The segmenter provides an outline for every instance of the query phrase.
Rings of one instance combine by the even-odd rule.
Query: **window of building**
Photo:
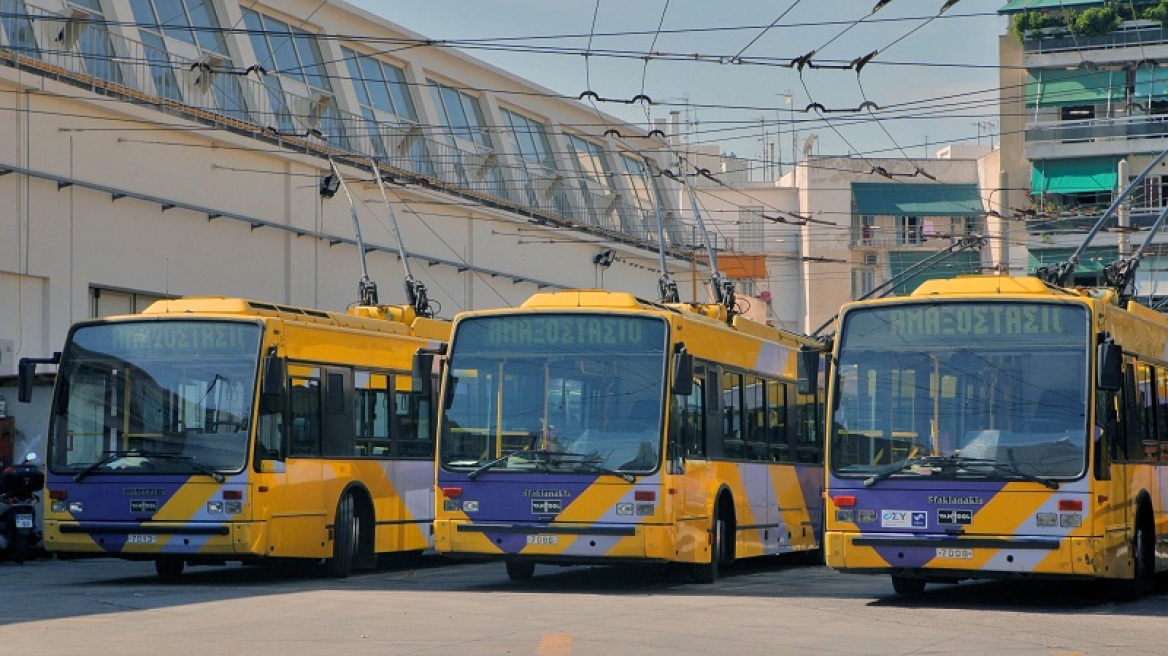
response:
[[[491,150],[491,143],[486,133],[483,115],[477,98],[447,85],[431,81],[431,89],[436,111],[439,115],[440,124],[447,128],[446,137],[453,144],[460,140],[473,143],[483,149]]]
[[[268,71],[262,78],[267,89],[274,119],[265,123],[286,132],[316,132],[339,146],[344,144],[344,136],[330,81],[315,36],[304,30],[246,8],[241,8],[250,41],[258,64]]]
[[[505,108],[501,110],[503,118],[510,130],[511,138],[514,151],[524,162],[538,165],[549,171],[554,171],[556,167],[551,148],[544,125],[538,121]]]
[[[897,216],[897,245],[918,245],[924,243],[923,226],[923,222],[919,216]]]
[[[738,214],[738,250],[747,253],[760,253],[765,252],[763,214],[763,208],[759,206],[755,207],[740,207]]]
[[[23,2],[18,2],[14,0],[0,0],[0,30],[6,36],[9,49],[24,57],[40,58],[40,51],[37,45],[32,21]]]
[[[410,95],[404,71],[398,67],[371,57],[358,54],[347,48],[343,50],[360,106],[376,112],[381,120],[396,120],[414,123],[418,120],[415,107]]]
[[[172,297],[139,292],[93,287],[90,291],[90,300],[91,314],[92,318],[139,313],[156,301]]]
[[[231,67],[231,59],[219,21],[211,4],[198,0],[131,0],[131,6],[146,52],[156,90],[160,96],[192,104],[205,105],[204,100],[213,99],[216,107],[225,114],[243,119],[247,115],[239,78],[231,75],[215,75],[211,70]],[[191,62],[209,62],[209,70],[192,69]],[[203,91],[212,92],[205,98],[198,95]],[[175,73],[182,75],[190,71],[186,78],[178,78]]]
[[[115,65],[116,59],[99,0],[69,0],[66,4],[67,8],[64,13],[67,17],[74,10],[79,12],[85,17],[79,20],[70,18],[67,27],[60,32],[61,41],[53,45],[54,49],[66,50],[79,52],[84,63],[84,72],[96,78],[122,83],[123,77],[120,69]],[[10,16],[8,9],[4,9],[5,17]]]
[[[610,202],[615,193],[612,186],[603,148],[599,145],[575,135],[567,134],[570,155],[574,165],[578,179],[578,185],[583,201],[583,206],[588,209],[586,216],[573,217],[580,221],[609,228],[617,228],[612,219],[612,208]]]

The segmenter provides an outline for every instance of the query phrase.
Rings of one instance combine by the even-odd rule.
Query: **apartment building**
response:
[[[1033,273],[1040,266],[1065,261],[1083,242],[1089,230],[1124,189],[1168,148],[1168,32],[1162,23],[1168,16],[1158,2],[1109,3],[1098,1],[1012,0],[998,11],[1009,19],[1009,31],[1000,38],[1001,90],[1002,194],[992,207],[1012,229],[1011,271]],[[1104,268],[1146,241],[1148,229],[1168,204],[1164,194],[1168,169],[1162,160],[1136,188],[1101,232],[1086,246],[1073,277],[1076,284],[1104,283]],[[1168,295],[1162,235],[1153,235],[1136,276],[1137,295],[1154,303]]]

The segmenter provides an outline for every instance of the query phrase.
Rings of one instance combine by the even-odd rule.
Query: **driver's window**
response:
[[[321,414],[321,376],[319,368],[298,365],[289,365],[290,382],[289,406],[290,456],[315,456],[321,454],[321,436],[320,432]]]

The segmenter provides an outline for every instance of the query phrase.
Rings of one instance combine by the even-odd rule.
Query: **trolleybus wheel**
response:
[[[325,562],[325,574],[332,578],[346,578],[351,574],[359,540],[360,524],[356,517],[353,496],[346,493],[339,502],[334,525],[334,537],[333,556]]]
[[[893,575],[892,574],[891,578],[894,591],[899,594],[908,595],[915,595],[920,594],[925,590],[926,583],[924,579]]]
[[[1133,601],[1138,599],[1142,593],[1151,589],[1154,583],[1154,545],[1150,534],[1146,527],[1147,523],[1144,512],[1140,512],[1137,522],[1135,534],[1132,541],[1133,557],[1133,577],[1129,579],[1116,579],[1110,580],[1110,596],[1117,601]]]
[[[167,580],[173,580],[179,578],[183,572],[185,567],[185,562],[182,558],[166,557],[160,557],[155,559],[155,567],[157,575],[161,578]]]
[[[705,584],[713,583],[719,576],[720,564],[725,560],[724,529],[724,522],[715,506],[710,538],[710,562],[693,564],[692,577],[695,582]]]
[[[525,581],[533,578],[535,567],[535,563],[531,561],[517,560],[507,560],[505,564],[507,573],[510,580],[515,581]]]

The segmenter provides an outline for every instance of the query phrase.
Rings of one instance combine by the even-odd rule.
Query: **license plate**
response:
[[[526,539],[528,545],[556,545],[558,542],[558,536],[550,535],[528,535]]]
[[[17,515],[15,519],[15,524],[17,529],[29,529],[33,528],[33,517],[30,515]]]
[[[953,548],[936,548],[936,558],[961,559],[973,559],[973,549]]]
[[[157,535],[137,534],[130,534],[128,537],[127,542],[133,544],[155,544],[157,541]]]

